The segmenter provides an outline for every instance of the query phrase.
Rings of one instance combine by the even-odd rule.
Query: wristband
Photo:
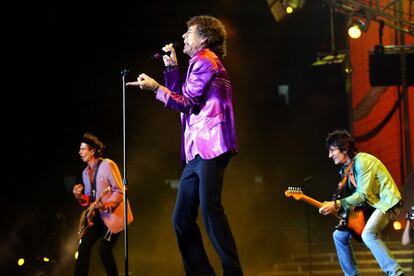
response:
[[[340,210],[341,206],[341,201],[339,200],[335,200],[334,202],[335,208],[335,212],[338,212]]]
[[[82,195],[79,200],[81,206],[85,207],[89,205],[90,203],[90,197],[86,195]]]

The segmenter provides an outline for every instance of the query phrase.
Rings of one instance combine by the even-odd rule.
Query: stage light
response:
[[[49,262],[50,260],[48,257],[44,257],[43,260],[45,262]]]
[[[393,224],[393,228],[396,230],[401,230],[402,228],[401,222],[397,221],[394,221]]]
[[[78,255],[79,255],[78,251],[76,251],[74,257],[76,261],[78,259]]]
[[[294,13],[293,12],[297,9],[302,8],[303,4],[304,4],[305,0],[283,0],[282,3],[283,7],[285,8],[285,12],[288,14]]]
[[[24,258],[19,258],[17,263],[19,267],[20,266],[23,266],[25,262]]]
[[[348,34],[350,38],[356,39],[360,37],[361,37],[362,33],[367,31],[369,23],[369,20],[367,19],[364,20],[360,18],[354,18],[348,26]]]
[[[351,38],[356,39],[360,37],[362,33],[361,29],[355,25],[353,26],[351,26],[348,30],[348,34]]]

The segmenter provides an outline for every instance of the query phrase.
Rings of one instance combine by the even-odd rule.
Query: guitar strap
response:
[[[346,183],[347,183],[348,177],[350,177],[351,182],[356,188],[356,184],[354,176],[352,171],[354,160],[352,160],[347,166],[344,170],[344,172],[343,176],[336,189],[332,197],[334,201],[338,198]]]
[[[93,178],[93,180],[91,184],[92,186],[92,201],[95,201],[96,197],[96,178],[99,167],[102,161],[102,159],[99,159],[97,163]]]
[[[356,182],[355,177],[353,173],[353,170],[351,169],[349,177],[350,178],[350,182],[352,183],[355,188],[356,188],[357,183]]]

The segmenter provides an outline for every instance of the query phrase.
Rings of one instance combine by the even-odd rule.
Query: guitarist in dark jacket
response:
[[[124,214],[123,195],[122,178],[120,172],[116,163],[109,159],[102,159],[102,152],[104,148],[104,144],[95,136],[89,133],[85,133],[81,141],[79,152],[80,158],[87,164],[82,174],[83,184],[76,184],[73,188],[73,193],[83,207],[87,208],[82,214],[80,221],[79,234],[80,241],[74,274],[76,276],[84,276],[88,275],[90,256],[93,245],[99,240],[99,252],[106,274],[110,276],[118,276],[117,266],[112,251],[120,233],[124,228]],[[132,221],[133,217],[128,203],[128,224]]]
[[[347,179],[346,185],[355,187],[353,193],[341,199],[325,202],[319,210],[320,213],[326,215],[333,213],[337,213],[350,212],[353,208],[365,203],[376,209],[367,220],[361,236],[363,242],[370,250],[376,259],[382,270],[388,275],[403,275],[402,269],[381,238],[381,233],[388,223],[394,220],[398,215],[400,211],[401,201],[401,196],[397,186],[389,172],[379,159],[367,153],[358,152],[353,137],[345,130],[336,130],[328,135],[325,142],[326,146],[329,151],[329,157],[333,160],[336,165],[342,165]],[[360,275],[351,245],[351,241],[352,233],[345,228],[334,231],[333,237],[339,260],[342,269],[345,275]]]

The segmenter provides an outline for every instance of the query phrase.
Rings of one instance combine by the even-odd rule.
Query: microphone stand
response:
[[[310,209],[310,205],[308,205],[306,211],[306,224],[308,237],[308,272],[310,276],[312,275],[312,241],[311,228]],[[309,176],[302,180],[303,184],[305,184],[312,179],[312,176]]]
[[[126,154],[126,115],[125,117],[126,111],[126,102],[125,98],[126,92],[125,94],[126,83],[125,79],[127,74],[128,74],[129,70],[125,69],[121,71],[122,80],[123,96],[123,154],[123,192],[124,214],[124,258],[125,276],[129,276],[128,267],[128,212],[127,189],[127,180],[126,159],[127,161]]]

